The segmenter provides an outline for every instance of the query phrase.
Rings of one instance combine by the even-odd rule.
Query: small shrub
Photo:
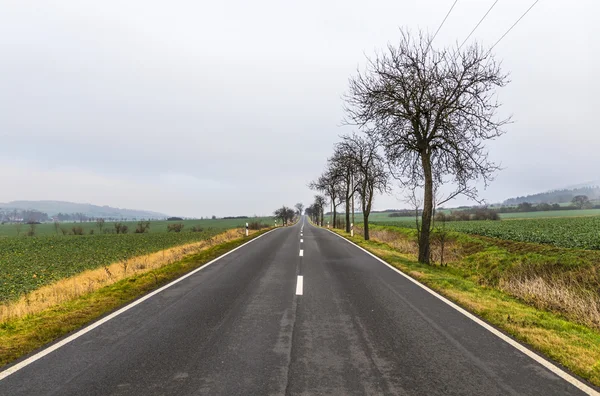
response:
[[[259,229],[270,227],[266,224],[264,224],[257,221],[252,221],[254,222],[249,222],[248,225],[249,230],[261,230]]]
[[[142,221],[138,222],[135,232],[136,233],[144,233],[148,231],[150,227],[150,221]]]
[[[167,226],[167,231],[169,232],[173,231],[174,232],[181,232],[184,227],[184,224],[182,223],[174,223],[176,224],[171,224]]]
[[[27,231],[27,235],[33,237],[31,236],[35,236],[36,230],[36,223],[30,222],[29,225],[29,230]]]
[[[128,231],[128,226],[119,222],[118,222],[114,224],[114,226],[115,232],[118,234],[126,234]]]
[[[198,226],[192,226],[191,229],[192,232],[202,232],[205,230],[202,227]]]
[[[73,235],[84,235],[84,232],[83,227],[79,226],[73,226],[71,230]]]

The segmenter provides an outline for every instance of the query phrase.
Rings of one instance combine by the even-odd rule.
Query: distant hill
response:
[[[563,203],[570,202],[574,196],[581,195],[586,195],[591,200],[596,200],[600,199],[600,183],[593,185],[585,184],[563,189],[550,191],[536,194],[512,198],[508,199],[503,202],[504,205],[517,205],[526,202],[535,204],[544,203]]]
[[[102,217],[105,218],[166,218],[168,215],[156,212],[140,210],[115,208],[108,206],[102,206],[61,201],[13,201],[6,203],[0,203],[0,209],[5,210],[10,210],[14,209],[23,210],[36,210],[47,214],[52,217],[59,213],[67,214],[82,213],[86,216],[92,218]]]

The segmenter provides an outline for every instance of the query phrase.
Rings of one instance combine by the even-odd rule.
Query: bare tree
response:
[[[355,177],[356,170],[354,162],[351,155],[342,144],[338,143],[334,148],[334,154],[328,161],[329,167],[335,171],[339,175],[340,186],[339,184],[340,196],[345,202],[345,214],[346,232],[350,232],[350,223],[351,201],[353,196],[356,192],[358,187],[358,181]]]
[[[329,161],[327,170],[316,180],[309,184],[310,189],[322,192],[326,196],[328,197],[332,208],[332,217],[333,225],[335,228],[337,213],[337,208],[342,202],[341,198],[344,193],[343,190],[343,172]]]
[[[432,223],[434,186],[451,181],[456,187],[441,204],[461,194],[476,200],[477,191],[471,182],[482,179],[486,187],[499,167],[489,161],[484,142],[502,135],[502,128],[510,119],[497,120],[495,115],[500,105],[494,98],[495,89],[506,85],[508,81],[490,52],[475,44],[464,49],[452,48],[437,50],[431,46],[431,38],[421,33],[415,38],[406,31],[402,31],[402,37],[397,47],[389,45],[387,50],[370,59],[366,70],[351,78],[349,91],[346,95],[346,123],[356,125],[382,142],[386,157],[393,170],[393,176],[408,188],[422,187],[424,192],[423,209],[419,242],[419,262],[430,263],[430,234]]]
[[[582,209],[590,205],[590,202],[588,196],[584,195],[578,195],[572,198],[572,205],[580,209]]]
[[[105,223],[105,219],[103,218],[98,218],[96,221],[96,225],[101,233],[102,233]]]
[[[288,223],[290,223],[294,220],[296,213],[292,208],[288,208],[286,214],[286,219]]]
[[[299,216],[303,216],[302,215],[304,211],[304,205],[301,203],[297,203],[295,206],[296,209]]]
[[[316,220],[317,218],[317,223],[321,226],[323,225],[324,213],[324,209],[327,202],[324,196],[320,195],[315,195],[314,200],[315,198],[314,205],[315,208],[317,212]]]
[[[311,205],[305,209],[305,213],[310,219],[314,221],[315,211],[314,205]]]
[[[378,150],[378,144],[375,139],[371,136],[364,138],[352,133],[352,136],[344,136],[341,145],[353,164],[353,168],[356,170],[357,186],[357,191],[361,199],[361,207],[363,215],[364,233],[364,240],[370,240],[368,219],[372,208],[373,199],[376,192],[384,193],[389,191],[388,183],[389,177],[386,171],[384,161]]]
[[[274,213],[275,217],[281,219],[282,223],[285,227],[288,223],[289,222],[293,221],[293,219],[296,213],[293,209],[289,208],[284,205],[280,208],[275,211]]]

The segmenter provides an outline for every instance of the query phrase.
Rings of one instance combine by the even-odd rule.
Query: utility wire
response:
[[[500,0],[496,0],[491,6],[473,29],[465,39],[459,47],[459,51],[467,41],[479,26],[498,2]]]
[[[500,38],[489,50],[490,53],[492,49],[509,33],[525,16],[539,1],[540,0],[536,0],[521,16]]]
[[[430,41],[427,47],[427,51],[429,48],[429,47],[433,41],[436,37],[438,33],[444,24],[448,17],[452,11],[458,0],[455,0],[453,4],[443,20]]]

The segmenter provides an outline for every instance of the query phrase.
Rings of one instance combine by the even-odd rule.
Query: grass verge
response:
[[[241,238],[214,246],[175,262],[145,273],[135,275],[72,300],[34,314],[6,321],[0,324],[0,367],[5,365],[97,319],[191,271],[268,231],[264,230],[253,234],[246,238]]]
[[[366,241],[359,234],[352,237],[340,230],[334,231],[369,251],[400,270],[460,305],[505,332],[555,361],[577,375],[589,381],[596,386],[600,386],[600,331],[581,324],[576,323],[557,313],[536,308],[500,290],[480,284],[469,272],[454,266],[425,265],[417,262],[412,254],[400,252],[384,242]]]

